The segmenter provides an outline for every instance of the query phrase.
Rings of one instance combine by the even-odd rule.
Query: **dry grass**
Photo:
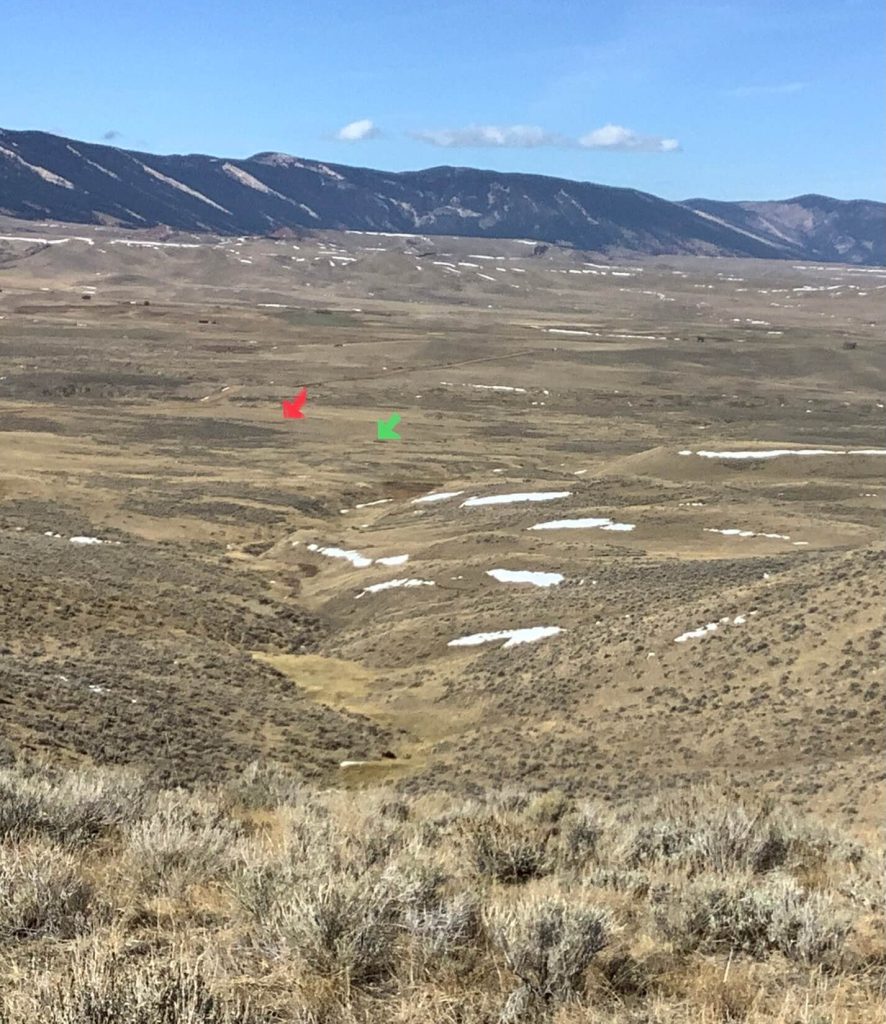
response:
[[[157,786],[213,784],[260,758],[284,763],[312,784],[396,782],[415,786],[560,788],[618,801],[693,782],[729,781],[856,828],[874,823],[883,726],[881,458],[710,460],[678,457],[684,448],[881,447],[886,370],[878,292],[844,267],[823,271],[782,261],[655,259],[619,271],[581,267],[588,255],[554,246],[540,259],[518,241],[439,238],[434,243],[456,265],[478,252],[505,261],[491,276],[417,260],[404,242],[325,232],[303,238],[293,267],[291,243],[254,237],[232,246],[253,264],[207,238],[205,248],[156,252],[122,244],[102,253],[108,229],[96,229],[94,246],[5,247],[0,300],[0,370],[0,527],[0,708],[0,764],[44,755],[56,764],[138,764]],[[309,549],[313,542],[378,554],[409,553],[411,570],[436,586],[355,596],[388,575],[380,564],[365,573]],[[483,495],[498,491],[569,490],[556,506],[506,505],[461,512],[457,501],[411,506],[411,500],[431,490]],[[507,650],[447,647],[459,635],[542,621],[564,628],[556,638]],[[526,858],[516,835],[488,835],[489,870],[539,873],[531,832]],[[539,518],[609,515],[637,525],[633,532],[528,531]],[[557,588],[502,585],[486,572],[508,565],[567,573]],[[288,387],[317,380],[304,423],[283,421],[279,407]],[[372,422],[384,408],[403,414],[403,444],[377,445]],[[744,626],[676,645],[675,636],[726,615],[748,617]],[[734,860],[780,855],[763,835]],[[98,276],[102,287],[88,304],[70,284]],[[323,253],[331,243],[356,259],[333,269]],[[103,547],[68,545],[75,534],[120,541]],[[240,799],[251,804],[264,781],[244,779]],[[845,284],[836,291],[815,291],[828,274]],[[279,801],[293,800],[292,782],[280,777]],[[538,822],[558,821],[555,797]],[[755,537],[722,536],[727,527]]]
[[[151,791],[130,773],[47,774],[13,769],[3,772],[0,808],[0,1024],[257,1024],[261,1021],[312,1024],[483,1022],[774,1022],[781,1024],[848,1024],[876,1019],[883,1011],[886,938],[881,920],[883,854],[766,803],[745,805],[699,790],[638,806],[610,810],[552,793],[532,797],[510,792],[460,800],[433,793],[407,799],[384,789],[350,793],[286,785],[280,773],[251,770],[243,781],[219,792]]]

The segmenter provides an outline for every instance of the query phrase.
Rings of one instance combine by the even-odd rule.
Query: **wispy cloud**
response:
[[[453,129],[425,130],[409,133],[414,138],[442,148],[529,148],[550,147],[652,152],[671,152],[680,148],[677,139],[642,135],[623,126],[608,124],[579,137],[573,138],[532,125],[474,125]]]
[[[790,82],[786,83],[763,85],[747,85],[726,90],[725,95],[733,97],[750,97],[793,94],[800,92],[807,88],[810,83],[804,82]]]
[[[516,148],[534,148],[544,146],[565,146],[573,144],[568,138],[545,130],[537,126],[525,125],[500,126],[496,125],[471,125],[463,128],[419,131],[411,133],[413,137],[439,147],[452,148],[485,147]]]
[[[112,141],[120,138],[122,134],[121,132],[115,129],[110,129],[102,134],[101,138],[106,141]]]
[[[335,138],[341,141],[354,142],[376,138],[381,134],[380,131],[371,119],[361,119],[349,123],[345,125],[336,133]]]

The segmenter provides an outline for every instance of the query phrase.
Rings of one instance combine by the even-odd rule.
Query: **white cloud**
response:
[[[444,148],[532,148],[545,147],[602,149],[650,152],[671,152],[679,149],[679,142],[675,139],[641,135],[628,128],[612,124],[608,124],[576,139],[532,125],[474,125],[463,128],[419,131],[411,133],[413,138]]]
[[[727,90],[725,94],[732,97],[747,97],[791,94],[799,92],[808,87],[808,83],[802,82],[791,82],[773,85],[753,85],[743,86]]]
[[[527,148],[569,145],[570,141],[564,137],[532,125],[512,125],[508,126],[488,125],[475,125],[462,128],[414,132],[413,137],[440,147],[452,148],[475,147]]]
[[[342,127],[336,134],[336,139],[349,142],[362,141],[380,136],[380,131],[371,119],[361,119],[349,123]]]
[[[584,148],[629,151],[660,152],[671,152],[680,148],[677,139],[641,135],[634,131],[619,125],[608,124],[579,138],[578,143]]]

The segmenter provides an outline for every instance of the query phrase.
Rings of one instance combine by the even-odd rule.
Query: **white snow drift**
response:
[[[768,459],[786,456],[866,455],[886,455],[886,449],[861,449],[857,450],[837,449],[780,449],[753,451],[709,451],[705,450],[693,451],[686,449],[678,453],[683,456],[694,455],[705,458],[714,459],[731,459],[735,460],[750,459]]]
[[[629,532],[635,530],[635,524],[615,522],[608,518],[603,518],[585,517],[587,518],[565,519],[545,522],[536,524],[528,529],[533,530],[581,529],[586,528],[599,528],[607,531],[618,532]]]
[[[307,545],[307,550],[330,557],[347,560],[356,568],[364,568],[374,564],[392,566],[404,564],[409,558],[408,554],[384,557],[375,559],[370,558],[356,551],[333,547],[325,547],[312,543]]]
[[[80,546],[89,546],[106,545],[121,546],[121,541],[111,541],[92,536],[79,535],[68,538],[70,543]],[[62,535],[51,530],[43,532],[45,536],[55,539],[62,539]]]
[[[549,627],[533,627],[474,634],[449,641],[448,646],[475,646],[504,639],[503,648],[509,648],[520,644],[534,642],[541,639],[555,635],[563,631],[561,627],[547,626]]]
[[[717,622],[710,622],[705,625],[686,632],[675,638],[675,643],[683,643],[691,639],[700,639],[718,630],[721,626],[731,624],[743,625],[747,621],[746,617],[742,615],[738,615],[733,618],[727,616],[723,617]]]
[[[564,579],[563,575],[558,573],[525,570],[489,569],[486,574],[501,582],[512,583],[529,583],[539,587],[549,587],[561,583]]]
[[[430,581],[413,578],[404,578],[400,579],[395,579],[368,586],[356,595],[357,599],[368,593],[376,593],[390,589],[404,587],[409,588],[423,586],[435,586],[434,582]]]
[[[450,492],[439,492],[431,493],[415,499],[410,503],[415,504],[433,503],[455,497],[461,495],[464,491],[454,491]]]
[[[335,558],[344,559],[348,561],[356,567],[360,568],[367,567],[372,564],[372,559],[362,555],[356,551],[343,549],[335,547],[323,547],[313,543],[307,545],[308,550],[314,552]]]
[[[536,502],[560,499],[571,496],[572,492],[568,491],[553,491],[549,492],[527,492],[496,495],[484,497],[471,497],[461,503],[461,507],[472,507],[523,502]]]
[[[401,554],[403,555],[389,556],[375,559],[375,563],[387,566],[395,566],[405,564],[409,559],[409,554]]]

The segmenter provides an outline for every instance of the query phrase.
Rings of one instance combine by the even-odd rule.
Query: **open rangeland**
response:
[[[0,943],[13,981],[3,1023],[155,1022],[163,998],[194,1002],[168,1021],[532,1021],[865,1021],[878,1019],[886,945],[875,921],[883,779],[883,521],[886,379],[882,316],[886,269],[705,258],[610,259],[538,243],[340,232],[266,240],[0,222],[0,766]],[[115,970],[144,1001],[140,1018],[113,1007]],[[65,1012],[92,986],[109,1000],[106,1017]],[[304,419],[283,419],[281,403],[307,387]],[[379,440],[376,424],[397,413],[399,438]],[[164,958],[185,973],[161,977]]]

